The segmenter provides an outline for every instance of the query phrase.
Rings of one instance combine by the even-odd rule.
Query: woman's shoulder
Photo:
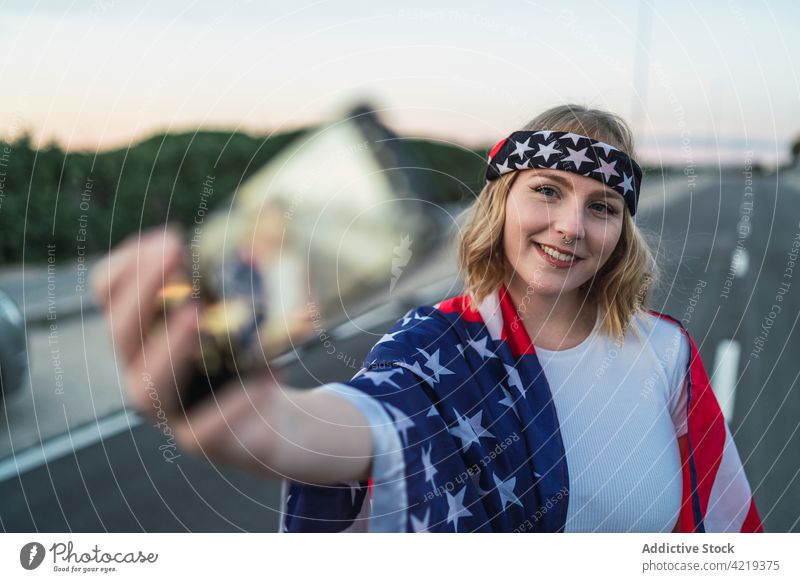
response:
[[[669,356],[675,356],[682,353],[688,353],[690,336],[680,321],[668,314],[649,309],[638,311],[633,317],[639,330],[642,341],[648,343],[656,353],[662,357]]]
[[[452,328],[455,321],[462,320],[469,322],[478,322],[482,321],[480,313],[473,308],[467,295],[460,295],[447,298],[436,303],[423,305],[410,309],[405,315],[398,319],[390,331],[394,331],[398,329],[407,329],[422,333],[434,331],[441,331],[446,328]]]
[[[449,299],[432,305],[421,305],[411,309],[398,319],[377,342],[369,353],[365,361],[365,366],[371,365],[377,362],[385,362],[407,358],[412,354],[416,354],[419,349],[427,350],[444,345],[455,345],[454,338],[458,336],[453,334],[459,318],[458,310],[454,308],[453,300]]]
[[[680,321],[669,314],[651,309],[644,309],[637,311],[634,317],[638,320],[640,327],[653,330],[657,333],[665,333],[669,335],[673,335],[677,333],[688,336],[688,332]]]

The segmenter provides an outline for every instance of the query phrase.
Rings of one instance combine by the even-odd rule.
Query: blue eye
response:
[[[535,187],[535,191],[541,193],[547,197],[549,197],[548,192],[552,193],[554,195],[558,195],[558,191],[555,189],[549,186],[541,186],[536,188]]]
[[[617,214],[617,211],[612,207],[608,205],[600,203],[596,203],[591,206],[594,208],[598,208],[602,211],[603,211],[609,215],[613,215]]]
[[[559,196],[559,192],[556,188],[546,185],[541,185],[543,186],[532,187],[533,191],[541,194],[546,198],[554,198]],[[595,202],[590,205],[590,208],[597,210],[609,216],[613,216],[618,214],[618,211],[610,205],[599,202]]]

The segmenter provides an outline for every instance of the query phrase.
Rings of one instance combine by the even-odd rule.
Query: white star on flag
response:
[[[384,334],[380,340],[375,344],[376,346],[383,343],[391,341],[397,341],[393,338],[401,333],[404,333],[405,330],[399,330],[399,331],[392,333],[388,333]]]
[[[428,413],[427,413],[426,417],[441,416],[436,409],[434,405],[431,405],[431,406]]]
[[[552,144],[544,144],[539,146],[539,150],[534,157],[544,156],[545,162],[549,162],[549,157],[554,154],[560,154],[561,152]]]
[[[432,445],[433,444],[429,445],[427,452],[424,448],[422,454],[423,466],[424,464],[425,480],[426,482],[430,481],[432,485],[432,488],[435,492],[436,488],[434,477],[438,471],[431,461]]]
[[[479,340],[468,340],[468,346],[472,348],[480,355],[482,359],[493,358],[498,358],[491,350],[487,349],[487,344],[488,336],[484,336]]]
[[[504,511],[508,502],[523,507],[523,505],[514,492],[516,477],[509,478],[507,481],[503,481],[493,472],[493,478],[500,498],[501,505]]]
[[[539,131],[534,134],[536,135],[540,135],[544,136],[545,140],[549,140],[550,136],[553,132],[551,131]]]
[[[414,310],[410,310],[403,318],[402,326],[400,327],[405,327],[413,318]]]
[[[425,381],[429,385],[434,389],[437,380],[423,371],[422,368],[418,362],[414,362],[410,364],[406,362],[399,362],[396,364],[413,372]]]
[[[477,492],[479,497],[482,497],[491,492],[486,490],[481,487],[480,482],[480,472],[476,473],[470,473],[470,479],[475,488]]]
[[[504,394],[504,398],[497,402],[511,409],[514,413],[518,420],[521,420],[513,399],[511,395],[501,383],[500,388]]]
[[[479,443],[479,439],[469,420],[454,409],[458,424],[456,427],[448,428],[448,431],[454,436],[458,438],[462,441],[462,452],[466,453],[472,444]]]
[[[510,157],[516,155],[523,159],[525,152],[534,149],[529,146],[530,138],[528,138],[524,143],[515,141],[516,147],[514,151],[508,156]]]
[[[603,174],[606,184],[612,176],[619,176],[619,173],[615,170],[616,161],[610,162],[606,161],[601,158],[598,159],[601,163],[600,168],[594,170],[595,173],[599,173]]]
[[[428,533],[429,522],[430,514],[430,508],[427,508],[424,516],[422,520],[418,519],[412,514],[410,514],[410,518],[412,525],[412,527],[415,533]]]
[[[526,160],[521,163],[515,163],[515,166],[517,170],[522,170],[531,169],[530,162],[530,160]]]
[[[469,510],[464,507],[463,502],[466,490],[466,485],[454,496],[447,492],[446,492],[448,507],[447,523],[454,523],[454,528],[457,533],[458,530],[458,519],[469,517],[473,515]]]
[[[402,387],[392,380],[391,377],[395,374],[403,372],[403,369],[393,369],[382,371],[368,371],[363,374],[363,377],[372,381],[376,387],[385,383],[398,389]]]
[[[483,411],[481,410],[471,417],[468,418],[468,421],[473,430],[475,434],[478,438],[485,437],[491,438],[495,438],[493,434],[492,434],[481,425]]]
[[[569,154],[568,156],[562,159],[562,162],[570,161],[574,163],[578,171],[580,170],[580,166],[584,163],[587,162],[591,163],[591,159],[586,156],[585,153],[587,151],[588,147],[578,151],[567,147],[566,149]]]
[[[407,430],[415,426],[415,423],[399,409],[387,403],[382,403],[393,417],[395,426],[400,433],[401,431],[402,438],[404,445],[408,446],[407,437]]]
[[[508,386],[515,388],[519,391],[521,396],[525,397],[526,396],[524,387],[522,385],[521,379],[518,372],[515,367],[509,365],[504,363],[504,366],[508,375]]]
[[[429,354],[424,350],[420,348],[416,348],[418,352],[424,355],[427,360],[424,365],[434,373],[436,383],[439,382],[440,375],[452,375],[454,372],[439,364],[439,357],[440,349],[436,350],[433,355]]]

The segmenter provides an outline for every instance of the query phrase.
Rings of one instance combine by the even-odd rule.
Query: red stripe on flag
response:
[[[681,532],[693,532],[696,528],[691,495],[695,493],[700,509],[701,519],[705,519],[711,492],[723,455],[725,440],[725,421],[713,391],[706,371],[694,341],[682,325],[672,317],[652,310],[647,310],[652,314],[677,324],[690,343],[690,354],[689,377],[687,387],[689,392],[688,429],[687,435],[691,442],[691,456],[686,438],[680,439],[683,482],[683,497],[680,516]],[[691,469],[694,468],[696,477],[696,492],[691,489]]]
[[[757,510],[754,499],[751,499],[750,507],[747,515],[742,525],[741,532],[744,533],[764,533],[762,522]]]
[[[471,307],[470,302],[467,295],[462,295],[441,301],[438,305],[437,308],[444,313],[454,313],[460,315],[461,318],[469,322],[483,322],[479,312]]]
[[[702,516],[706,515],[710,495],[722,458],[725,441],[725,431],[724,418],[712,390],[708,376],[693,340],[688,335],[691,347],[690,374],[690,402],[688,416],[688,432],[690,436],[697,477],[697,490]]]
[[[695,532],[694,516],[692,506],[691,482],[690,467],[688,455],[688,438],[686,434],[678,438],[683,481],[682,486],[682,500],[679,514],[678,527],[677,531],[686,533]]]
[[[500,290],[500,305],[503,322],[503,327],[501,339],[507,341],[513,356],[518,357],[522,355],[531,354],[535,353],[535,349],[513,302],[504,284]]]

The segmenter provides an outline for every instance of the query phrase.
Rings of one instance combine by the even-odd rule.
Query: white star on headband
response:
[[[615,190],[624,197],[632,215],[635,214],[641,179],[641,170],[634,160],[625,152],[612,145],[578,133],[543,130],[522,130],[513,133],[493,148],[494,155],[490,155],[489,163],[486,172],[486,180],[491,181],[502,175],[515,171],[522,171],[537,168],[547,168],[567,171],[601,181]]]
[[[570,161],[575,164],[576,170],[580,171],[580,167],[583,163],[587,162],[591,163],[591,159],[586,156],[585,153],[587,151],[588,147],[578,151],[567,147],[566,149],[569,154],[567,157],[563,158],[562,162]]]
[[[628,192],[633,190],[633,186],[632,182],[633,176],[629,176],[623,172],[623,181],[621,182],[621,186],[624,190],[626,196]]]
[[[560,139],[572,139],[574,147],[575,146],[577,146],[578,140],[583,139],[585,139],[585,136],[580,135],[573,133],[567,133]]]
[[[507,165],[508,164],[502,163],[496,163],[495,165],[499,174],[504,174],[512,171],[512,168]]]
[[[509,159],[512,156],[517,155],[521,158],[523,158],[525,153],[533,148],[529,146],[530,138],[528,138],[524,143],[515,141],[516,147],[514,151],[509,155]]]
[[[544,156],[545,162],[549,162],[549,157],[554,154],[558,154],[562,153],[551,143],[547,144],[540,145],[538,151],[534,157]]]
[[[609,162],[600,158],[599,159],[600,163],[600,167],[594,170],[594,172],[603,174],[606,184],[612,176],[616,176],[619,177],[619,173],[615,170],[616,162],[617,161]]]
[[[602,142],[598,142],[594,144],[593,143],[593,147],[598,147],[603,149],[606,156],[608,156],[611,150],[618,151],[617,148],[614,147],[609,144]]]

